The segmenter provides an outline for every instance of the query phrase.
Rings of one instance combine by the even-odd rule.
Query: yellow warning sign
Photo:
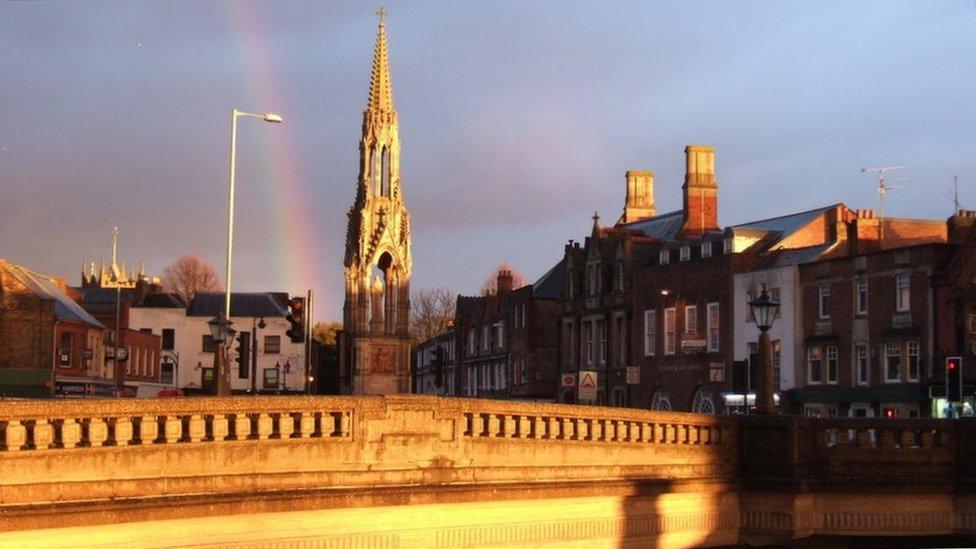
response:
[[[579,371],[579,400],[584,401],[584,400],[595,401],[597,397],[598,375],[596,371]]]

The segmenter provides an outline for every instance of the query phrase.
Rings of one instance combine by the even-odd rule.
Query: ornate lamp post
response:
[[[215,394],[218,396],[226,396],[230,395],[229,376],[227,370],[228,366],[227,355],[227,348],[228,342],[233,340],[233,335],[236,331],[231,328],[231,322],[223,317],[223,315],[219,315],[208,322],[212,337],[216,344],[216,349],[214,355]]]
[[[758,413],[762,415],[776,415],[776,405],[774,400],[772,350],[768,332],[774,321],[776,313],[780,306],[779,302],[771,298],[764,286],[760,296],[748,303],[752,310],[755,321],[760,331],[760,335],[758,344],[760,357],[761,371],[760,389],[757,396],[757,405]]]

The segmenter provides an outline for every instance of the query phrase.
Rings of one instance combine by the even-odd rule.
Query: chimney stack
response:
[[[880,220],[876,218],[874,211],[869,209],[860,209],[855,211],[855,217],[852,221],[853,227],[850,235],[853,242],[851,248],[856,253],[864,253],[878,250],[880,245]]]
[[[683,189],[684,222],[682,233],[686,235],[700,235],[707,231],[718,230],[717,211],[717,196],[718,192],[714,169],[714,150],[711,146],[699,145],[689,145],[685,148],[686,158],[686,174]]]
[[[960,243],[964,240],[966,233],[976,226],[976,211],[960,209],[957,213],[948,219],[947,223],[948,235],[948,239],[950,243]]]
[[[512,274],[510,270],[499,270],[496,282],[497,293],[499,296],[512,291],[514,282]]]
[[[632,171],[626,171],[626,198],[624,212],[621,219],[621,223],[629,223],[653,217],[655,213],[655,206],[653,192],[654,174],[650,171]]]

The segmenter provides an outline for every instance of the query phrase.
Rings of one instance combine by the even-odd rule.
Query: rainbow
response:
[[[270,225],[272,240],[275,244],[269,264],[276,286],[270,290],[286,290],[293,294],[304,295],[308,288],[316,289],[316,310],[324,311],[331,297],[318,290],[324,282],[320,267],[320,252],[313,234],[313,224],[307,198],[311,194],[309,185],[298,168],[301,164],[295,134],[289,127],[289,108],[278,84],[282,80],[276,72],[270,54],[272,48],[266,43],[268,34],[261,15],[251,3],[226,0],[220,4],[226,15],[230,32],[240,46],[247,64],[245,79],[246,92],[241,105],[227,105],[228,111],[235,107],[261,113],[270,111],[282,115],[285,123],[268,131],[248,132],[247,139],[261,139],[262,158],[258,162],[263,180],[271,182],[270,193],[274,223]]]

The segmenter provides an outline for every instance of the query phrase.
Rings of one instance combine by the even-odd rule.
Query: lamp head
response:
[[[758,328],[763,332],[770,329],[774,321],[776,312],[781,304],[776,300],[771,298],[764,286],[760,295],[748,304],[752,311]]]
[[[270,123],[281,123],[284,121],[280,115],[272,113],[268,113],[263,116],[263,120]]]

